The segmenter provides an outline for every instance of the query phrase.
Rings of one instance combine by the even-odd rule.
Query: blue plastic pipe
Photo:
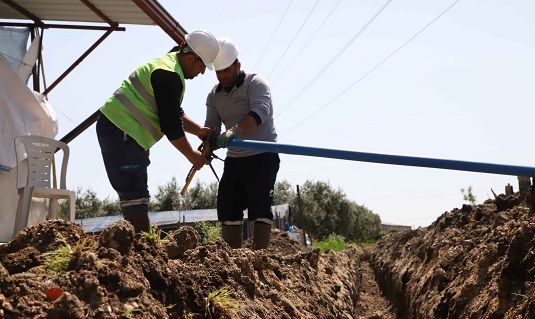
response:
[[[381,154],[368,153],[344,150],[300,146],[268,142],[237,140],[232,140],[229,144],[228,148],[238,149],[255,150],[274,153],[279,153],[310,156],[341,159],[365,162],[399,165],[445,169],[487,173],[517,176],[522,176],[535,177],[535,167],[518,166],[464,161],[405,156]]]

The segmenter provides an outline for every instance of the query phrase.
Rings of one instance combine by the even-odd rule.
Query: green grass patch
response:
[[[323,241],[314,242],[313,245],[314,248],[318,248],[323,252],[327,251],[328,250],[337,251],[341,251],[345,249],[346,249],[348,244],[345,242],[345,238],[340,235],[332,234]]]

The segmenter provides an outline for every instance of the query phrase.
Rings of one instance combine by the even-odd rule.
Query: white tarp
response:
[[[23,135],[39,135],[54,138],[56,137],[58,130],[57,116],[55,111],[44,97],[44,96],[37,92],[32,92],[9,65],[3,56],[0,54],[0,115],[0,150],[0,170],[8,171],[16,166],[16,161],[13,141],[16,136]]]
[[[21,135],[38,135],[55,138],[58,131],[57,117],[54,110],[41,94],[30,90],[16,72],[10,66],[2,54],[0,54],[0,242],[5,242],[11,240],[13,231],[18,199],[16,184],[16,170],[11,168],[17,167],[14,144],[15,137]],[[31,208],[28,223],[34,225],[44,220],[45,216],[45,205],[43,200],[33,199]]]

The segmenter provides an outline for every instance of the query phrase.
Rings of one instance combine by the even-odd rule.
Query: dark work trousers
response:
[[[114,125],[105,115],[101,114],[97,122],[96,130],[108,178],[112,186],[117,193],[122,203],[145,198],[149,199],[147,167],[150,165],[149,155],[149,151],[142,148],[137,142]],[[133,207],[126,207],[132,211],[148,211],[148,203],[144,203]]]
[[[239,221],[243,220],[243,211],[248,208],[248,220],[253,221],[259,218],[266,218],[272,220],[273,216],[271,209],[274,193],[274,187],[280,163],[279,155],[275,153],[262,153],[256,155],[238,158],[232,158],[228,157],[225,159],[224,170],[221,180],[219,184],[217,202],[217,212],[219,221]]]

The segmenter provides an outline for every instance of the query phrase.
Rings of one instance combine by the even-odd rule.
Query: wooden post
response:
[[[513,186],[508,183],[505,187],[505,195],[512,195],[513,193]]]
[[[303,216],[304,217],[304,213],[302,209],[302,204],[301,200],[300,193],[299,185],[297,185],[297,193],[299,210],[300,212]],[[303,222],[302,229],[303,236],[302,237],[302,243],[305,247],[306,245],[306,239],[304,235],[305,233],[305,227],[304,222]],[[305,220],[303,217],[303,221],[304,221]]]

